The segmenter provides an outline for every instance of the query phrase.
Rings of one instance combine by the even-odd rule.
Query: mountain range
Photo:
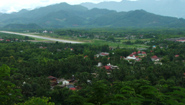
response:
[[[18,12],[9,14],[0,14],[0,27],[6,29],[10,29],[21,28],[25,27],[26,28],[31,28],[35,29],[35,27],[40,28],[38,27],[47,28],[68,28],[81,27],[92,28],[97,27],[95,28],[102,27],[123,27],[144,28],[158,28],[162,27],[173,28],[180,28],[185,27],[185,19],[165,16],[155,15],[157,14],[150,13],[144,10],[137,10],[125,12],[118,12],[114,10],[102,9],[95,8],[91,9],[89,9],[86,7],[79,5],[70,5],[66,3],[59,3],[61,4],[57,4],[39,8],[32,10],[22,10]]]
[[[97,4],[91,3],[83,3],[80,5],[87,7],[88,9],[97,8],[106,9],[115,10],[119,12],[122,11],[128,11],[142,9],[147,11],[153,13],[166,16],[169,16],[181,18],[185,18],[185,0],[123,0],[119,2],[112,2],[114,1],[106,2],[102,2]]]

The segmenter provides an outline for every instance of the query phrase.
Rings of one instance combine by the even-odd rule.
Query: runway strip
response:
[[[18,35],[31,37],[36,38],[44,39],[52,41],[56,41],[66,43],[72,43],[76,44],[79,43],[79,44],[84,42],[80,42],[67,40],[62,39],[52,38],[40,36],[28,34],[19,33],[15,32],[5,31],[0,31],[1,33],[12,34]]]

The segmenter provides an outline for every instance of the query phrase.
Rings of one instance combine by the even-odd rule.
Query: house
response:
[[[65,80],[61,82],[63,83],[62,84],[66,86],[67,85],[69,85],[69,81]]]
[[[108,56],[110,54],[106,52],[102,52],[101,51],[100,56]]]
[[[57,78],[53,76],[49,76],[48,78],[50,81],[51,86],[54,86],[58,84],[57,79]]]
[[[151,57],[151,60],[154,61],[159,61],[161,59],[159,58],[155,55]]]
[[[66,88],[69,88],[71,90],[76,90],[75,86],[70,84],[71,85],[67,85]]]
[[[48,31],[46,30],[44,31],[42,32],[44,33],[48,33]]]
[[[8,39],[5,41],[10,42],[10,40]]]
[[[105,66],[103,67],[107,70],[112,70],[111,66]]]
[[[3,41],[5,39],[0,39],[0,41]]]
[[[138,62],[139,62],[143,59],[137,57],[136,60]]]
[[[63,78],[59,78],[61,79],[57,79],[57,81],[58,85],[56,85],[62,88],[67,87],[71,88],[69,87],[71,86],[75,87],[73,86],[77,81],[74,80],[74,78],[71,80],[72,79],[66,80]]]
[[[180,56],[179,55],[175,55],[176,58]]]
[[[136,52],[131,53],[134,55],[135,55],[138,53]]]
[[[108,56],[110,54],[106,52],[101,52],[101,53],[94,55],[98,58],[101,56]]]
[[[147,55],[146,52],[142,51],[138,51],[137,54],[140,56],[146,56]]]
[[[127,60],[136,60],[136,56],[132,54],[128,56],[124,59]]]
[[[102,67],[102,63],[100,61],[97,66],[98,67]]]
[[[153,45],[153,49],[157,48],[155,47],[157,46]]]
[[[114,65],[111,65],[110,63],[105,66],[103,67],[107,70],[110,70],[119,69],[119,67]]]
[[[162,65],[162,62],[154,62],[155,65]]]
[[[87,55],[83,57],[85,58],[84,59],[88,57]]]
[[[69,88],[69,89],[74,91],[77,90],[75,87],[73,88]]]
[[[175,41],[184,43],[185,41],[185,40],[177,40]]]

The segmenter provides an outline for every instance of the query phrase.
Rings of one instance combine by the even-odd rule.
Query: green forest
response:
[[[185,43],[183,43],[185,32],[183,29],[139,29],[116,29],[118,30],[90,29],[86,30],[80,29],[59,29],[54,31],[58,36],[78,37],[81,39],[85,40],[85,38],[93,40],[93,39],[104,40],[108,43],[114,43],[126,45],[139,44],[137,43],[147,46],[146,48],[136,48],[138,47],[127,48],[118,46],[114,47],[107,44],[95,44],[91,43],[77,44],[53,42],[55,43],[33,42],[29,41],[35,39],[27,37],[0,33],[0,105],[184,105],[185,103]],[[98,34],[99,38],[95,38]]]

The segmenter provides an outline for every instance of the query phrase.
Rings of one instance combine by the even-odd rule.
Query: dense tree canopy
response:
[[[115,48],[111,48],[107,45],[74,44],[58,43],[39,43],[16,41],[15,40],[9,41],[0,41],[0,104],[5,105],[17,104],[24,105],[33,105],[36,103],[43,105],[117,105],[181,105],[185,104],[185,84],[184,86],[185,78],[185,63],[184,65],[185,56],[184,52],[185,44],[183,43],[164,40],[165,36],[156,35],[157,38],[153,38],[146,44],[150,47],[141,51],[135,48],[131,49],[121,48],[119,46]],[[52,87],[48,76],[53,76],[59,78],[63,78],[67,80],[74,76],[76,81],[75,86],[78,88],[74,91],[66,87],[62,88],[58,86]],[[146,52],[147,56],[140,56],[141,61],[132,60],[128,61],[124,58],[134,53],[132,52]],[[24,40],[30,38],[1,35],[1,38],[18,39]],[[152,56],[157,56],[161,60],[153,62],[151,59]],[[115,40],[110,31],[107,40]],[[115,65],[115,69],[106,68],[111,64]],[[67,30],[66,32],[76,33],[76,30]],[[163,31],[161,32],[159,30],[155,33],[168,33]],[[150,37],[150,35],[146,34],[142,37]],[[97,66],[102,63],[101,67]],[[141,43],[138,40],[137,43]],[[177,33],[176,31],[171,32]],[[82,33],[84,32],[78,31]]]

